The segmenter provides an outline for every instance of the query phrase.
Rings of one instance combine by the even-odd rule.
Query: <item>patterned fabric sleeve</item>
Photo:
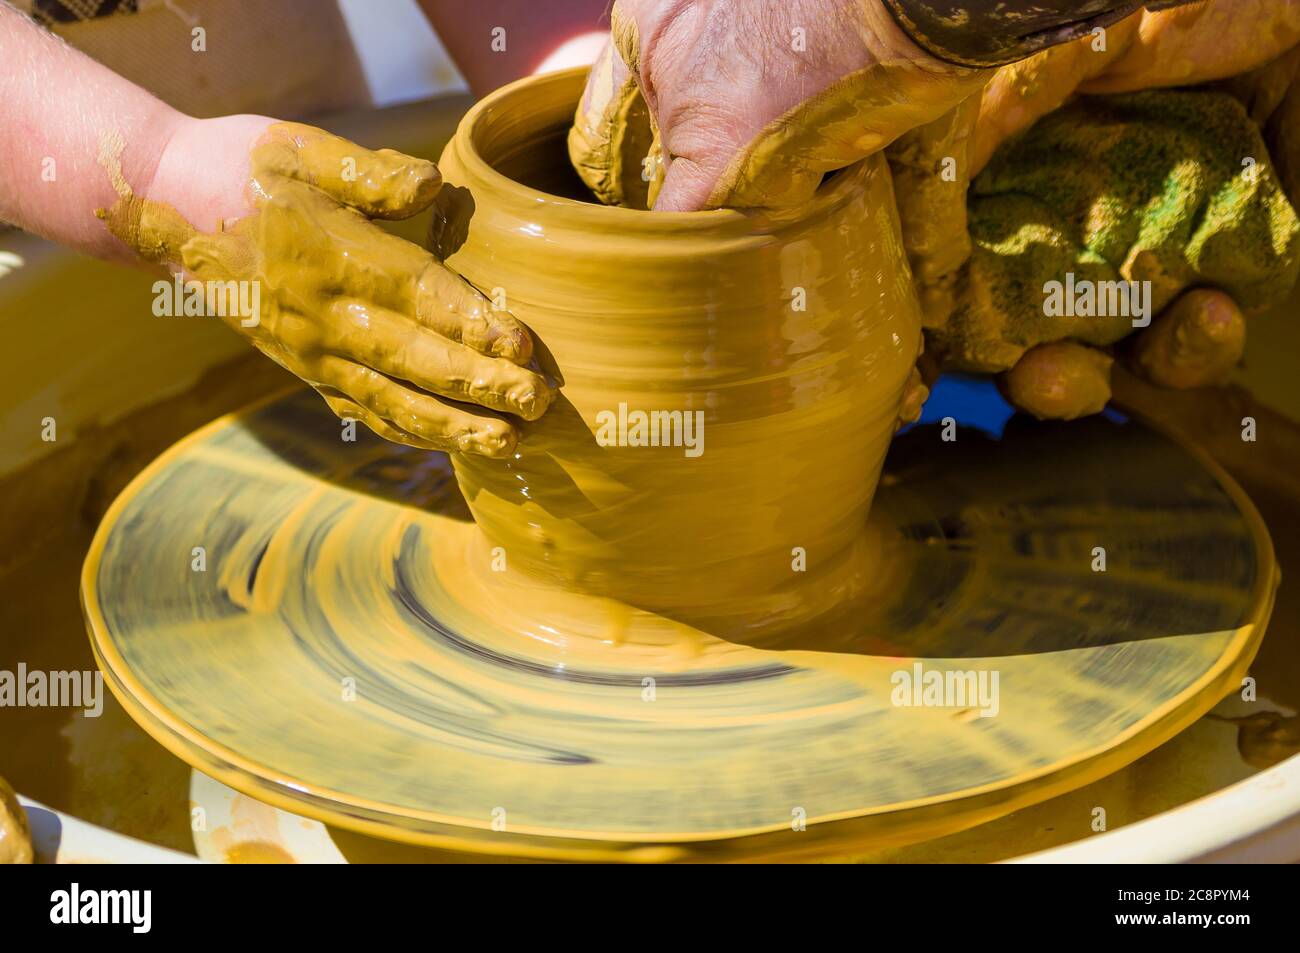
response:
[[[883,0],[897,21],[915,42],[936,57],[957,64],[981,67],[1001,66],[1027,57],[1041,49],[1072,40],[1124,18],[1144,7],[1151,10],[1183,5],[1194,0],[1155,0],[1147,3],[1118,0]]]
[[[142,3],[150,3],[154,0],[7,0],[10,4],[36,21],[46,26],[96,19],[120,13],[137,13]]]

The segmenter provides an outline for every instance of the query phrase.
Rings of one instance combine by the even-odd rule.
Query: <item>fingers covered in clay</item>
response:
[[[1034,347],[1028,350],[1010,370],[999,376],[998,382],[1003,394],[1013,406],[1041,420],[1050,419],[1070,420],[1100,412],[1111,397],[1110,376],[1113,359],[1100,350],[1070,341],[1059,341]]]
[[[604,204],[643,209],[648,208],[651,182],[657,177],[662,178],[662,168],[651,155],[651,147],[655,137],[650,115],[633,74],[611,41],[592,67],[568,137],[569,156],[575,170],[594,195]]]
[[[408,316],[356,300],[338,300],[331,305],[331,320],[325,343],[325,350],[394,378],[414,384],[426,392],[535,420],[548,408],[553,394],[544,378],[530,370],[505,360],[491,358],[417,325]]]
[[[1152,326],[1135,337],[1129,360],[1134,370],[1156,385],[1173,389],[1188,389],[1225,383],[1244,352],[1246,330],[1243,312],[1229,295],[1215,289],[1195,289],[1185,293],[1152,322]]]
[[[1282,189],[1257,126],[1235,98],[1218,90],[1174,90],[1082,98],[1044,118],[1024,135],[1006,144],[971,186],[967,200],[973,253],[953,284],[953,305],[943,321],[926,321],[930,343],[948,368],[977,372],[1007,372],[1033,347],[1063,340],[1110,348],[1149,325],[1189,289],[1217,287],[1246,310],[1269,308],[1286,298],[1300,273],[1300,221]],[[1235,360],[1230,330],[1237,325],[1236,305],[1198,292],[1178,308],[1190,310],[1142,350],[1155,373],[1178,374],[1188,380],[1221,372],[1221,362]],[[1181,339],[1176,362],[1170,346]]]
[[[914,423],[919,420],[930,391],[919,368],[914,367],[905,385],[895,429],[907,424]]]
[[[1244,351],[1245,317],[1230,296],[1214,289],[1196,289],[1183,294],[1134,339],[1127,360],[1134,370],[1156,385],[1174,389],[1187,389],[1224,383]],[[1068,340],[1032,346],[1011,369],[998,377],[1003,394],[1015,407],[1040,419],[1073,419],[1101,411],[1111,396],[1110,377],[1113,359],[1101,350]]]
[[[969,259],[971,249],[967,213],[967,193],[970,171],[969,152],[981,97],[974,93],[943,116],[900,137],[887,151],[904,244],[922,307],[923,324],[928,327],[941,324],[952,310],[952,288],[957,270]]]
[[[415,307],[416,316],[425,327],[485,355],[501,358],[519,365],[527,364],[533,352],[532,339],[526,328],[506,310],[497,307],[459,275],[434,260],[429,260],[417,283]]]
[[[372,412],[356,401],[325,387],[318,387],[317,391],[321,394],[330,410],[342,421],[356,421],[362,423],[375,434],[387,440],[420,449],[433,451],[446,450],[445,447],[403,431],[395,425]]]
[[[1300,42],[1300,5],[1291,0],[1206,0],[1163,10],[1145,10],[1128,19],[1138,22],[1122,53],[1106,70],[1082,85],[1082,93],[1115,93],[1160,87],[1192,85],[1239,74],[1269,62]]]
[[[897,60],[870,63],[827,86],[815,95],[794,103],[759,129],[744,129],[744,138],[723,164],[712,149],[700,150],[696,142],[708,140],[702,129],[685,126],[664,132],[664,144],[671,157],[656,207],[684,207],[677,194],[693,196],[707,194],[703,207],[792,207],[810,200],[827,173],[843,168],[884,149],[904,132],[938,118],[982,86],[988,72],[956,68],[942,69]],[[689,165],[675,172],[679,157],[689,159]]]
[[[430,204],[441,180],[432,164],[388,151],[370,152],[324,132],[295,124],[279,124],[268,129],[250,158],[254,212],[212,233],[191,232],[181,246],[180,263],[187,279],[211,288],[247,286],[255,292],[256,314],[224,310],[217,313],[271,358],[318,388],[336,410],[343,408],[381,435],[416,446],[501,456],[514,450],[517,434],[510,423],[471,405],[533,421],[549,407],[554,392],[545,378],[528,368],[534,345],[527,328],[426,251],[375,226],[369,216],[399,218]]]
[[[338,417],[358,420],[386,439],[425,449],[476,454],[496,458],[507,456],[516,448],[517,432],[507,420],[481,413],[403,384],[371,368],[341,359],[331,358],[321,363],[318,390]]]
[[[977,128],[971,152],[971,176],[977,175],[986,165],[999,146],[1059,107],[1090,79],[1102,73],[1123,55],[1137,30],[1141,17],[1140,12],[1115,24],[1099,35],[1091,35],[1044,50],[1022,61],[999,68],[982,92]]]
[[[297,123],[278,123],[271,126],[256,150],[255,180],[258,172],[288,177],[314,186],[338,201],[372,218],[403,219],[419,213],[431,204],[442,184],[441,174],[433,162],[386,149],[374,151],[320,129]]]

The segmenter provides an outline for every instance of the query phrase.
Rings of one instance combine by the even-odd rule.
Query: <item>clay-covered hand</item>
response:
[[[1020,137],[1004,144],[970,188],[967,205],[972,246],[969,260],[946,280],[932,281],[926,290],[927,341],[942,365],[963,370],[1000,373],[1003,390],[1014,404],[1042,418],[1069,418],[1099,411],[1110,395],[1111,346],[1136,333],[1119,351],[1135,370],[1161,386],[1183,388],[1222,382],[1243,353],[1246,312],[1268,308],[1290,292],[1300,268],[1300,221],[1283,188],[1258,128],[1238,99],[1221,90],[1195,89],[1084,97],[1042,119]]]
[[[233,117],[188,125],[169,143],[152,186],[138,195],[116,174],[117,204],[100,213],[112,231],[146,259],[204,284],[210,308],[270,357],[316,388],[339,417],[359,420],[387,439],[423,448],[505,457],[514,450],[517,434],[511,415],[532,421],[546,410],[554,394],[545,379],[529,368],[533,342],[523,326],[420,247],[382,230],[372,219],[405,219],[430,206],[442,182],[434,163],[388,150],[372,151],[313,127],[252,117]],[[200,190],[213,154],[226,147],[213,134],[253,143],[241,165],[244,196],[232,210],[229,196],[219,196],[215,230],[197,228],[157,194],[184,194],[185,184]],[[239,297],[242,307],[221,306]]]
[[[1042,119],[1022,136],[1004,144],[969,189],[971,256],[957,271],[925,287],[927,342],[946,367],[1002,374],[1001,384],[1012,403],[1041,417],[1072,417],[1100,411],[1110,392],[1110,346],[1139,331],[1121,350],[1133,368],[1164,387],[1192,387],[1222,381],[1243,352],[1246,312],[1271,307],[1289,293],[1300,268],[1300,221],[1278,178],[1259,130],[1237,98],[1218,90],[1173,90],[1084,98]]]
[[[726,207],[779,207],[797,205],[811,196],[825,174],[879,151],[904,132],[939,117],[980,87],[988,72],[955,66],[934,58],[910,41],[878,0],[787,0],[781,3],[755,3],[750,0],[687,2],[680,0],[617,0],[611,13],[612,42],[593,69],[570,135],[570,155],[584,181],[604,203],[668,211]]]
[[[1075,322],[1046,320],[1032,295],[994,278],[992,272],[1021,267],[1041,237],[1011,250],[998,237],[977,242],[977,261],[966,264],[973,248],[967,234],[967,202],[953,200],[997,153],[1002,184],[971,189],[968,213],[987,219],[1005,211],[986,189],[1013,191],[1018,162],[1037,162],[1043,156],[1008,141],[1018,134],[1062,142],[1061,125],[1029,127],[1076,95],[1179,86],[1232,77],[1220,86],[1246,105],[1251,121],[1263,128],[1267,151],[1245,123],[1217,127],[1238,138],[1221,142],[1218,186],[1185,175],[1169,181],[1184,202],[1218,193],[1233,212],[1207,226],[1218,235],[1211,248],[1242,239],[1241,217],[1279,226],[1277,248],[1271,253],[1257,235],[1244,241],[1265,260],[1289,256],[1287,210],[1277,203],[1279,182],[1294,206],[1300,190],[1300,95],[1290,95],[1300,61],[1300,3],[1251,0],[1213,0],[1159,12],[1142,11],[1106,29],[996,71],[983,91],[953,113],[900,139],[890,151],[905,239],[929,329],[937,328],[958,310],[955,327],[929,332],[938,352],[947,349],[958,367],[1005,371],[999,381],[1015,404],[1041,417],[1071,417],[1098,411],[1110,395],[1111,350],[1091,346],[1116,341],[1133,329],[1103,320],[1078,331]],[[1245,329],[1243,309],[1199,262],[1181,262],[1174,284],[1155,282],[1157,314],[1150,330],[1137,330],[1120,351],[1131,368],[1161,386],[1187,388],[1222,382],[1243,354]],[[1161,223],[1145,204],[1151,196],[1129,191],[1136,206],[1118,215],[1114,198],[1096,207],[1098,217],[1144,223],[1139,245],[1122,251],[1112,242],[1106,252],[1113,278],[1146,277],[1143,263],[1159,257],[1202,254],[1175,230],[1153,237]],[[1104,190],[1078,159],[1053,153],[1045,149],[1053,174],[1076,177],[1069,208],[1077,213],[1079,196],[1102,197]],[[1237,285],[1256,288],[1247,310],[1258,309],[1285,292],[1290,281],[1247,268]],[[1127,148],[1144,148],[1143,139],[1160,141],[1160,148],[1175,149],[1180,140],[1158,123],[1141,133],[1146,120],[1134,114],[1124,121]],[[1090,241],[1078,226],[1049,218],[1053,241],[1080,250]],[[1237,192],[1215,191],[1243,170],[1261,203]],[[1272,154],[1259,182],[1251,178],[1251,154]],[[1144,165],[1150,186],[1175,163]],[[1201,145],[1192,161],[1203,168],[1213,148]],[[1085,120],[1086,132],[1076,139],[1100,135],[1101,127]],[[1005,145],[1021,158],[1007,162],[997,150]],[[1039,213],[1054,200],[1039,190]],[[1115,152],[1117,173],[1127,168],[1121,152]],[[1089,99],[1084,95],[1073,102],[1082,110]],[[1096,155],[1096,141],[1082,153]]]
[[[1300,0],[1204,0],[1198,3],[1155,11],[1142,10],[1108,28],[1069,43],[1050,48],[1030,58],[998,70],[990,80],[982,98],[972,160],[972,176],[983,168],[1000,144],[1065,103],[1073,94],[1108,94],[1197,84],[1241,75],[1269,63],[1300,43]]]

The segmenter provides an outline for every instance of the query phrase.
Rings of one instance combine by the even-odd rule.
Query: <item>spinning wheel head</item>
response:
[[[1217,467],[1134,419],[1041,425],[1016,418],[999,438],[969,429],[947,444],[935,428],[915,428],[895,441],[872,517],[874,540],[888,552],[889,577],[852,622],[799,641],[754,646],[700,634],[689,650],[654,635],[673,622],[626,608],[627,639],[613,646],[582,629],[581,606],[464,569],[473,558],[473,530],[444,458],[373,440],[339,443],[336,424],[310,393],[296,392],[204,427],[158,458],[118,499],[101,525],[84,568],[82,596],[93,646],[113,692],[150,733],[194,767],[258,799],[347,828],[406,842],[523,856],[646,860],[823,853],[863,844],[923,839],[972,825],[1088,782],[1140,756],[1203,714],[1245,674],[1270,612],[1275,576],[1271,546],[1253,506]],[[529,623],[529,605],[565,606]],[[205,551],[205,569],[194,570],[195,547]]]

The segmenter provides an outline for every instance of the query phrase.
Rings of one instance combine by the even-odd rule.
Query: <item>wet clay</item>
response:
[[[434,164],[425,161],[413,169],[409,158],[388,150],[389,163],[356,163],[358,148],[352,143],[309,126],[295,123],[273,123],[250,153],[250,193],[257,207],[288,200],[276,194],[275,186],[288,188],[284,180],[302,181],[325,191],[314,193],[305,189],[289,189],[293,199],[306,202],[303,217],[325,216],[340,204],[328,198],[327,192],[344,192],[358,209],[373,218],[396,218],[410,208],[427,206],[442,184]],[[95,212],[114,235],[148,261],[188,270],[197,277],[204,277],[196,271],[211,258],[235,258],[234,249],[222,256],[212,244],[213,236],[205,236],[169,206],[137,195],[123,176],[119,158],[125,146],[120,136],[109,132],[101,141],[99,161],[109,176],[119,200],[112,207]],[[265,249],[264,258],[299,267],[325,267],[326,263],[299,259],[288,245]],[[247,234],[259,219],[252,215],[222,225],[218,235],[230,236]],[[319,276],[314,284],[320,287],[341,274],[334,272]],[[355,171],[351,178],[346,178],[349,158]],[[317,302],[318,310],[327,310],[328,302]],[[387,263],[396,266],[407,262],[398,259]],[[390,251],[390,246],[378,249],[379,254]]]
[[[29,864],[33,862],[33,852],[30,831],[25,811],[17,799],[15,792],[4,779],[0,777],[0,864]]]
[[[1274,570],[1266,536],[1244,497],[1185,451],[1135,423],[1093,417],[1068,427],[1041,427],[1021,417],[997,443],[966,430],[936,463],[937,426],[898,437],[863,545],[886,558],[849,641],[782,652],[692,631],[660,614],[616,606],[517,572],[480,570],[492,549],[470,522],[445,457],[368,438],[346,445],[306,388],[206,427],[161,456],[119,497],[101,524],[83,573],[83,603],[106,682],[145,729],[200,770],[262,801],[365,832],[416,843],[525,856],[655,860],[824,852],[935,837],[1022,807],[1111,772],[1173,735],[1240,683],[1269,612]],[[998,673],[1001,690],[986,718],[978,700],[948,707],[899,702],[896,677],[916,668]],[[206,572],[190,569],[196,526],[210,553]],[[1090,552],[1099,537],[1108,544],[1108,573],[1093,573]]]
[[[1257,714],[1235,717],[1218,717],[1236,726],[1238,730],[1238,748],[1242,757],[1248,764],[1261,769],[1268,768],[1300,753],[1300,716],[1288,716],[1273,712],[1262,712]]]
[[[797,212],[659,215],[565,199],[527,187],[552,176],[583,74],[540,77],[491,97],[470,114],[443,161],[450,184],[436,234],[439,252],[483,288],[496,288],[536,335],[538,360],[562,393],[505,462],[457,455],[454,476],[479,528],[462,519],[438,457],[374,442],[350,447],[297,396],[213,425],[163,456],[112,507],[87,560],[82,589],[95,646],[114,692],[153,735],[214,778],[361,830],[427,843],[536,855],[676,859],[730,837],[754,835],[788,852],[824,850],[832,827],[791,836],[791,817],[855,823],[853,838],[915,839],[973,824],[1098,777],[1167,738],[1240,677],[1263,629],[1274,581],[1267,540],[1247,504],[1144,430],[1032,434],[1013,465],[976,441],[959,442],[943,469],[927,461],[919,432],[873,524],[865,518],[919,343],[919,321],[883,160],[841,171]],[[1002,718],[983,719],[975,709],[909,708],[891,700],[892,675],[913,660],[941,664],[1003,673]],[[1205,520],[1175,530],[1241,541],[1218,549],[1187,539],[1158,550],[1230,561],[1213,567],[1150,565],[1145,554],[1165,485],[1121,475],[1121,464],[1177,474],[1211,501]],[[603,413],[702,413],[700,448],[598,440]],[[1115,514],[1115,494],[1124,494],[1114,577],[1155,587],[1118,586],[1081,612],[1077,578],[1093,581],[1078,528]],[[210,527],[216,555],[207,573],[189,571],[193,526]],[[1147,618],[1133,603],[1174,608],[1152,631],[1115,631],[1109,620]],[[880,625],[824,625],[828,611],[858,608],[857,595]],[[810,644],[808,634],[849,633],[842,644]],[[863,634],[898,633],[900,644],[870,644]],[[1029,507],[1029,487],[1051,491]],[[1071,489],[1051,483],[1063,468]]]
[[[562,146],[585,75],[572,71],[517,83],[487,98],[469,113],[439,162],[452,188],[435,205],[464,243],[443,249],[448,264],[480,288],[501,288],[509,309],[533,331],[542,368],[560,384],[560,396],[545,416],[524,426],[517,452],[505,462],[455,457],[456,476],[475,519],[491,544],[471,570],[490,572],[493,548],[498,566],[662,614],[718,637],[745,637],[797,625],[851,599],[878,570],[853,555],[919,347],[919,316],[904,255],[887,166],[879,156],[840,172],[801,208],[779,212],[650,213],[561,198],[532,188],[566,164]],[[694,450],[633,432],[603,432],[602,422],[637,413],[690,416],[703,440]],[[449,200],[462,192],[472,197],[472,208],[453,206]]]
[[[656,163],[657,145],[652,119],[632,75],[620,76],[616,72],[614,46],[606,47],[593,67],[588,87],[576,111],[568,139],[568,151],[575,169],[593,195],[604,204],[644,209],[653,205],[650,196],[652,179],[662,180],[662,163]]]
[[[826,174],[890,144],[900,131],[923,126],[945,113],[951,104],[980,89],[987,77],[983,71],[938,75],[911,62],[875,64],[848,76],[820,94],[777,118],[729,165],[709,198],[708,207],[786,207],[808,200]]]
[[[1153,324],[1151,330],[1138,338],[1130,354],[1130,363],[1154,384],[1173,389],[1187,389],[1224,384],[1241,359],[1245,349],[1246,319],[1236,302],[1228,295],[1214,289],[1196,288],[1182,295]]]

